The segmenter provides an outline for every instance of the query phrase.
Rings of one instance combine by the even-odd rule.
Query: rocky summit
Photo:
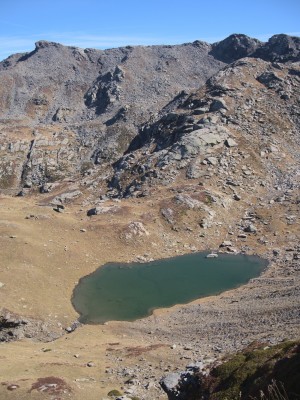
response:
[[[32,52],[13,55],[0,63],[0,249],[0,293],[1,305],[0,324],[1,358],[3,362],[0,398],[49,398],[100,399],[114,398],[133,399],[198,399],[204,392],[209,399],[208,388],[196,388],[193,394],[180,389],[187,373],[197,385],[215,381],[210,375],[220,364],[224,356],[249,349],[255,343],[263,349],[300,336],[299,300],[300,280],[299,213],[300,159],[300,38],[280,34],[272,37],[265,43],[241,34],[234,34],[214,45],[199,41],[172,46],[131,46],[106,50],[82,49],[45,41],[37,42]],[[204,250],[216,256],[218,252],[256,254],[270,262],[261,276],[234,290],[166,310],[155,310],[151,316],[134,322],[110,322],[103,325],[81,325],[71,302],[73,290],[79,279],[107,262],[141,262]]]

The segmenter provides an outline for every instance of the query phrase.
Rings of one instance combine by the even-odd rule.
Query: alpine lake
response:
[[[116,263],[109,263],[99,268],[91,274],[82,278],[73,291],[72,302],[75,309],[80,315],[79,322],[87,324],[102,324],[108,321],[131,321],[145,317],[151,314],[154,309],[170,307],[177,304],[185,304],[200,298],[218,294],[224,291],[235,288],[246,283],[252,278],[259,276],[267,265],[267,261],[256,256],[220,254],[215,258],[206,258],[208,254],[203,252],[174,257],[141,264],[137,263],[124,264]]]

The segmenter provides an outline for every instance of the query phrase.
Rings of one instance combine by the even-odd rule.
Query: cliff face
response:
[[[232,35],[227,39],[212,45],[200,41],[176,46],[127,47],[108,50],[81,49],[44,41],[37,42],[35,50],[30,53],[14,55],[0,63],[0,104],[1,110],[0,131],[1,173],[0,188],[7,193],[16,193],[23,189],[38,188],[43,191],[43,186],[67,179],[78,179],[88,172],[96,173],[102,183],[111,173],[111,165],[126,152],[145,144],[150,137],[158,141],[156,149],[161,146],[165,149],[172,144],[197,122],[192,110],[196,108],[218,113],[222,108],[210,98],[198,100],[191,107],[186,103],[186,110],[180,118],[170,116],[170,112],[185,101],[190,92],[202,86],[206,80],[221,70],[229,63],[244,57],[254,57],[251,68],[261,64],[260,59],[279,63],[299,61],[299,39],[282,35],[273,36],[267,44],[243,35]],[[215,83],[214,89],[210,88],[209,96],[218,97],[230,94],[230,89],[217,88]],[[176,127],[166,142],[164,126]],[[264,64],[265,70],[282,68]],[[285,82],[281,82],[282,92],[286,91]],[[295,68],[294,81],[299,79]],[[290,101],[287,96],[284,104],[289,105]],[[160,134],[154,132],[158,127]]]

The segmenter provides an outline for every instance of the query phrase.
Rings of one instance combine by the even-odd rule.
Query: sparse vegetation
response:
[[[284,385],[281,383],[278,384],[274,379],[270,385],[268,385],[267,394],[262,391],[260,393],[260,397],[258,397],[262,400],[289,400],[289,398],[286,392]]]
[[[235,356],[214,369],[211,374],[211,379],[210,388],[211,391],[210,400],[249,399],[280,400],[296,400],[300,399],[300,343],[292,342],[287,342],[271,347],[261,347],[239,353]]]
[[[122,396],[122,393],[118,390],[115,389],[111,390],[109,393],[108,391],[108,396],[113,398],[116,397]]]

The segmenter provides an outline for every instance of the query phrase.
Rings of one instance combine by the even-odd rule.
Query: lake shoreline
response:
[[[207,259],[208,251],[193,253],[141,263],[137,262],[123,264],[110,262],[103,265],[90,274],[81,278],[73,291],[71,301],[73,306],[80,316],[78,320],[84,324],[102,324],[106,322],[119,321],[133,322],[139,319],[149,317],[158,310],[187,305],[204,298],[219,295],[225,291],[234,290],[240,286],[246,284],[249,280],[262,274],[268,265],[268,261],[256,255],[221,253],[218,259]],[[153,281],[157,281],[155,285],[161,286],[152,300],[150,297],[144,311],[139,311],[139,315],[131,314],[130,308],[136,308],[136,303],[145,302],[144,295],[151,289],[147,287],[147,278],[154,291]],[[151,302],[159,303],[158,298],[167,291],[174,300],[163,300],[171,303],[152,306]],[[119,306],[115,311],[110,307],[114,301],[122,302],[122,312],[125,317],[121,317]],[[220,284],[225,287],[211,287],[211,281],[218,281],[220,273],[225,276]],[[110,297],[108,306],[112,317],[104,317],[105,311],[106,296]],[[126,307],[126,299],[130,292],[130,302]],[[227,275],[232,276],[232,284],[227,281]],[[170,279],[174,287],[167,289]],[[185,288],[182,289],[181,280],[184,280]],[[186,298],[185,291],[189,291],[189,299]],[[123,283],[116,288],[120,279]],[[207,270],[209,265],[214,271]],[[108,277],[114,273],[114,279]],[[195,279],[199,282],[195,288]],[[117,312],[117,319],[112,316]],[[186,279],[192,280],[188,285]],[[136,301],[131,300],[135,295]],[[113,298],[112,291],[116,291]],[[146,275],[142,280],[141,275]],[[91,318],[90,313],[95,316]],[[245,278],[241,276],[246,274]],[[102,289],[98,288],[100,284]],[[168,272],[167,276],[163,275]]]

